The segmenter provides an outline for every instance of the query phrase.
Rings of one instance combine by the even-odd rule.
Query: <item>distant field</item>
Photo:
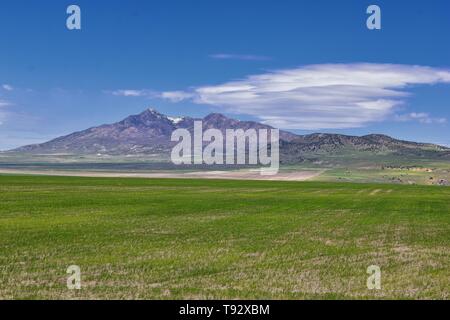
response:
[[[370,168],[335,168],[324,170],[322,174],[313,179],[317,181],[340,182],[350,182],[377,183],[406,184],[437,185],[450,186],[450,168],[443,168],[431,166],[427,166],[419,168],[394,168],[390,169]]]
[[[310,182],[243,181],[100,178],[28,176],[0,176],[0,299],[102,299],[248,299],[376,298],[389,299],[450,299],[450,191],[449,187]],[[366,268],[371,265],[380,265],[382,272],[382,290],[372,291],[366,288]],[[81,267],[83,288],[77,292],[66,289],[67,267],[74,264]]]
[[[309,160],[296,164],[281,164],[279,175],[272,177],[262,177],[254,171],[260,166],[208,165],[190,165],[178,166],[163,160],[162,156],[140,156],[50,155],[34,155],[26,156],[0,152],[0,174],[27,174],[75,176],[114,177],[173,178],[208,178],[245,180],[250,179],[256,180],[263,179],[295,181],[311,180],[323,182],[354,182],[363,183],[441,185],[450,186],[450,162],[446,159],[437,160],[422,158],[380,154],[358,154],[346,153],[322,155],[316,159],[311,155]]]

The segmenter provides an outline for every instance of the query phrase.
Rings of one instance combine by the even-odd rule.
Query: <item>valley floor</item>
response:
[[[12,169],[4,169],[0,168],[0,174],[32,175],[57,176],[90,177],[128,178],[166,178],[189,179],[220,179],[243,180],[259,180],[282,181],[305,181],[319,176],[325,170],[301,170],[281,172],[275,175],[261,175],[258,169],[237,170],[219,171],[191,171],[187,172],[179,171],[141,172],[135,172],[81,171],[47,170],[34,170]]]
[[[0,299],[296,299],[355,299],[450,299],[450,188],[382,184],[174,179],[97,178],[0,175]],[[81,290],[68,290],[66,269],[71,265],[78,265],[81,270]],[[381,268],[381,290],[368,290],[367,285],[367,268],[374,264]]]

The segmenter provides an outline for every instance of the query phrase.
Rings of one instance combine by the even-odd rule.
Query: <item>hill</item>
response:
[[[213,113],[201,119],[197,119],[189,117],[169,117],[152,109],[148,109],[137,115],[132,115],[116,123],[102,125],[77,132],[40,144],[24,146],[10,151],[14,153],[92,155],[98,154],[121,155],[136,155],[169,154],[174,144],[170,139],[172,132],[179,128],[185,128],[192,132],[195,120],[202,120],[204,130],[212,128],[218,129],[223,132],[227,129],[269,129],[273,127],[252,121],[241,121],[227,117],[221,114]],[[355,155],[393,155],[403,157],[416,157],[430,159],[450,159],[450,149],[438,145],[398,140],[388,136],[379,134],[373,134],[359,137],[336,134],[328,134],[318,133],[307,135],[298,135],[285,131],[280,131],[280,146],[281,162],[286,163],[297,163],[302,162],[307,158],[319,158],[337,154]]]

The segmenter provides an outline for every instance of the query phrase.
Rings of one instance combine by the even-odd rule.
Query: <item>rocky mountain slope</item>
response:
[[[204,130],[212,128],[218,129],[223,132],[227,129],[268,129],[272,127],[255,122],[231,119],[219,114],[211,114],[202,119],[196,119],[188,117],[172,118],[164,115],[153,109],[148,109],[140,114],[130,116],[123,120],[113,124],[102,125],[54,139],[45,143],[21,147],[12,151],[19,152],[49,154],[96,154],[100,153],[107,154],[142,154],[165,153],[173,147],[174,143],[170,141],[172,132],[180,127],[193,132],[194,120],[202,120]],[[280,131],[280,138],[284,141],[291,141],[299,136],[288,132]]]
[[[170,139],[172,133],[175,129],[184,128],[192,132],[195,120],[202,120],[204,130],[212,128],[218,129],[223,132],[227,129],[268,129],[272,127],[255,122],[235,120],[220,114],[211,114],[202,119],[196,119],[188,117],[172,118],[164,115],[153,109],[148,109],[137,115],[132,115],[117,123],[102,125],[54,139],[45,143],[25,146],[11,151],[22,153],[47,154],[109,154],[113,155],[168,154],[174,144]],[[392,154],[433,158],[450,158],[450,149],[436,145],[397,140],[388,136],[374,134],[360,137],[335,134],[314,134],[301,136],[285,131],[280,131],[280,151],[282,161],[293,163],[302,161],[304,155],[321,155],[346,152],[350,153],[385,154]]]

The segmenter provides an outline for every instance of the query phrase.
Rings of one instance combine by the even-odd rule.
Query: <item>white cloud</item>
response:
[[[405,122],[408,121],[417,121],[424,124],[443,124],[447,123],[447,119],[445,118],[437,118],[431,117],[429,113],[425,113],[423,112],[419,113],[413,112],[412,113],[400,115],[397,115],[396,118],[399,121]]]
[[[240,54],[235,54],[220,53],[216,54],[213,54],[209,56],[210,58],[222,60],[233,60],[260,61],[264,61],[271,60],[271,58],[269,57],[256,55]]]
[[[142,97],[147,96],[151,94],[151,92],[147,90],[140,90],[126,89],[122,89],[120,90],[112,91],[112,94],[116,96],[133,97]]]
[[[411,85],[429,85],[439,83],[450,83],[450,70],[430,67],[405,65],[359,63],[361,64],[333,64],[311,65],[293,69],[279,70],[262,74],[249,76],[243,79],[216,85],[199,87],[185,92],[164,92],[161,96],[177,102],[186,99],[198,104],[210,105],[224,108],[226,112],[251,115],[263,122],[280,128],[301,129],[331,129],[360,127],[376,121],[381,121],[393,114],[395,107],[403,103],[410,94],[405,90]],[[173,100],[174,94],[178,98]]]
[[[187,92],[181,91],[171,91],[159,93],[155,91],[146,89],[141,89],[137,90],[133,89],[119,89],[121,90],[109,91],[105,91],[116,96],[129,97],[137,97],[156,98],[160,98],[169,100],[172,102],[178,102],[192,98],[193,98],[193,94]]]
[[[184,100],[189,99],[193,97],[193,94],[187,92],[181,91],[172,91],[170,92],[164,92],[160,94],[161,98],[167,99],[173,102],[179,102]]]
[[[3,107],[9,106],[12,104],[9,102],[0,100],[0,108]]]
[[[4,90],[9,91],[13,91],[14,89],[11,85],[7,84],[3,84],[2,87]]]

